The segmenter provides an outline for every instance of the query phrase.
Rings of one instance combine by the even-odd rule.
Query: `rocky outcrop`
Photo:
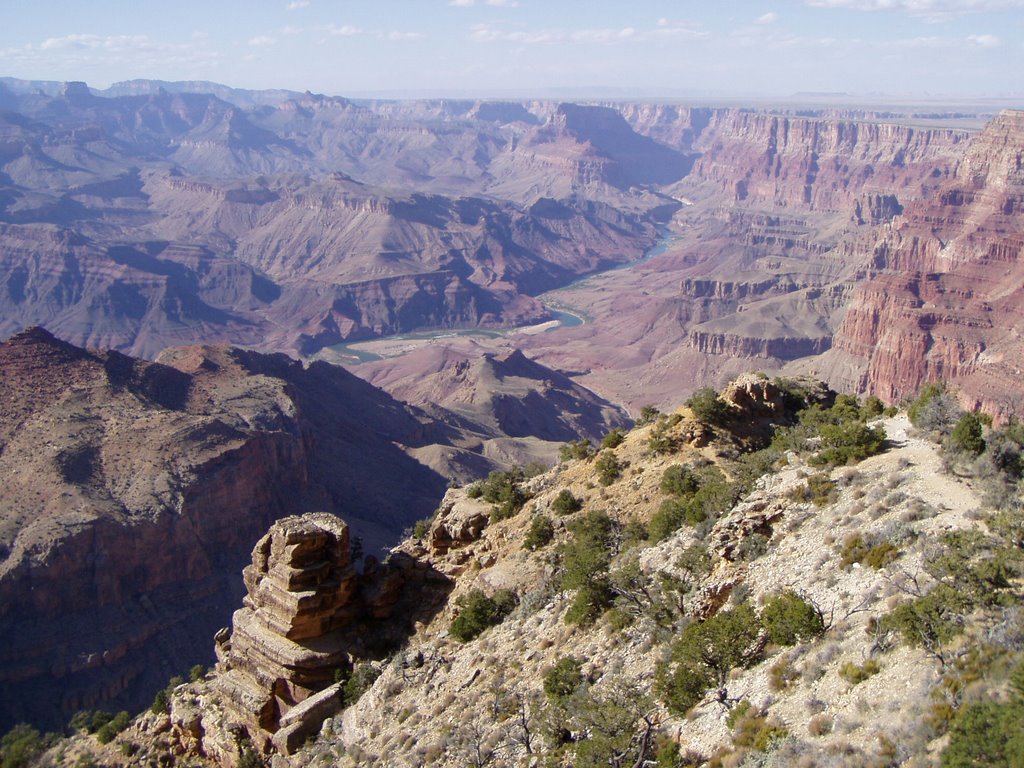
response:
[[[342,370],[322,363],[306,367],[288,358],[223,348],[191,348],[166,354],[163,363],[149,363],[112,352],[88,352],[35,328],[0,344],[0,475],[0,611],[0,728],[22,720],[58,727],[79,709],[140,709],[170,677],[209,658],[209,637],[225,624],[242,591],[238,576],[253,544],[276,519],[312,508],[346,512],[370,552],[434,509],[446,481],[405,454],[404,446],[420,446],[439,431],[425,415],[411,410]]]
[[[373,657],[401,642],[416,621],[428,621],[450,588],[448,579],[424,562],[397,551],[383,565],[370,558],[359,574],[351,558],[349,528],[343,520],[327,513],[313,513],[279,519],[253,549],[251,563],[243,572],[247,592],[243,607],[234,613],[230,630],[221,630],[216,637],[217,665],[209,687],[210,705],[196,726],[193,713],[172,714],[171,723],[183,744],[190,732],[209,733],[195,748],[230,763],[240,737],[262,753],[292,754],[345,704],[343,686],[357,660]],[[225,733],[236,734],[235,744],[223,738]]]
[[[272,734],[280,750],[289,752],[306,737],[317,731],[324,718],[334,714],[342,703],[339,685],[327,690],[339,675],[351,669],[351,661],[337,633],[356,588],[356,573],[350,561],[348,527],[339,519],[323,513],[279,520],[253,549],[253,562],[243,572],[247,590],[244,607],[233,614],[231,634],[219,634],[216,648],[218,660],[217,688],[225,695],[228,710],[244,725],[251,738],[262,736],[261,748]],[[318,693],[315,703],[296,709]]]
[[[782,360],[790,360],[820,354],[831,347],[831,337],[825,336],[814,338],[764,338],[725,333],[710,333],[698,330],[690,331],[688,343],[695,349],[705,354],[734,357],[771,358]]]

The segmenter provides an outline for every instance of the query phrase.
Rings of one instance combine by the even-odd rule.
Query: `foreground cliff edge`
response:
[[[1022,756],[1024,545],[1020,507],[1021,429],[987,429],[976,416],[958,414],[952,394],[930,387],[905,415],[882,416],[878,403],[859,404],[811,382],[747,375],[716,396],[704,391],[673,416],[648,413],[648,423],[623,435],[614,433],[596,454],[583,443],[568,444],[563,465],[529,480],[506,474],[448,494],[437,513],[381,565],[370,562],[357,577],[345,549],[345,523],[324,515],[282,520],[256,547],[245,579],[250,593],[230,632],[219,634],[219,665],[206,679],[178,686],[104,748],[84,733],[62,744],[64,757],[110,764],[181,764],[368,765],[698,765],[1015,765]],[[385,627],[398,648],[370,647]],[[418,611],[397,610],[396,595]]]

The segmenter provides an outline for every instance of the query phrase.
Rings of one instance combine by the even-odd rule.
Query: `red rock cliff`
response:
[[[911,395],[926,381],[950,379],[960,388],[966,405],[980,405],[999,416],[1021,411],[1024,401],[1019,382],[1023,347],[1018,334],[1024,320],[1024,217],[1024,112],[1003,112],[971,144],[955,177],[930,199],[913,204],[885,230],[870,255],[873,274],[855,293],[846,316],[836,335],[835,346],[863,363],[863,387],[892,402]]]

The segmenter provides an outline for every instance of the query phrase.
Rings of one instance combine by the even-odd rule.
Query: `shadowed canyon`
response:
[[[702,386],[720,387],[745,371],[821,379],[834,389],[899,405],[930,382],[947,381],[962,408],[988,413],[999,427],[1024,410],[1020,365],[1024,357],[1024,112],[683,104],[353,100],[305,93],[138,81],[99,91],[80,83],[33,83],[0,77],[0,626],[0,724],[62,725],[81,708],[141,708],[172,674],[212,659],[213,637],[243,600],[242,569],[253,559],[234,647],[218,640],[222,662],[258,679],[243,645],[281,619],[277,581],[319,579],[308,559],[323,558],[375,621],[419,609],[421,635],[469,563],[448,553],[479,539],[486,515],[449,487],[517,466],[556,464],[561,445],[629,429],[645,405],[671,410]],[[433,527],[429,568],[407,539],[403,558],[376,561],[409,527],[434,513],[448,499]],[[316,677],[316,685],[284,697],[289,707],[333,681]],[[293,518],[318,511],[344,517],[344,530],[325,518]],[[679,439],[703,450],[698,428]],[[264,543],[262,561],[252,546],[281,519]],[[230,690],[243,706],[249,679]],[[416,607],[409,584],[430,597]],[[323,614],[333,623],[347,602]]]

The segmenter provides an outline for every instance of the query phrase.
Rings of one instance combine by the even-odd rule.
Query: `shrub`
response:
[[[611,559],[611,539],[613,523],[606,513],[594,510],[570,527],[574,537],[562,550],[563,573],[562,580],[563,588],[577,591],[566,617],[567,624],[590,624],[611,604],[613,596],[610,588],[608,571]]]
[[[808,724],[808,732],[811,736],[818,737],[824,736],[830,733],[833,727],[833,721],[831,717],[822,713],[811,718]]]
[[[862,665],[858,665],[852,662],[847,662],[842,665],[839,670],[839,676],[851,684],[856,685],[868,679],[878,673],[881,668],[877,661],[873,659],[868,659]]]
[[[569,489],[562,489],[552,503],[552,510],[557,514],[561,516],[569,515],[579,511],[582,507],[582,502],[574,496]]]
[[[698,420],[706,424],[716,426],[722,425],[727,421],[729,413],[728,405],[720,399],[714,390],[706,387],[696,391],[684,404],[690,409]]]
[[[882,415],[885,411],[884,403],[875,395],[868,395],[864,400],[862,408],[863,415],[867,418],[876,418]]]
[[[99,743],[106,744],[110,742],[130,724],[131,719],[127,711],[121,711],[114,715],[111,719],[96,730],[96,736]]]
[[[469,487],[466,492],[469,498],[474,499],[480,498],[483,494],[483,488],[478,484],[474,484]]]
[[[166,689],[161,689],[156,694],[153,701],[150,706],[150,712],[154,714],[166,714],[169,710],[169,698]]]
[[[652,405],[646,405],[641,408],[639,417],[636,422],[636,426],[644,426],[653,422],[661,415],[659,409]]]
[[[769,689],[775,692],[780,692],[785,690],[796,681],[800,679],[801,674],[794,664],[789,654],[784,655],[769,668]]]
[[[982,422],[976,414],[967,412],[962,415],[950,434],[946,446],[955,453],[966,454],[972,456],[980,455],[985,450],[985,442],[982,436],[983,432]]]
[[[589,459],[594,453],[594,448],[590,441],[586,439],[578,439],[580,440],[567,442],[560,447],[559,452],[560,461],[566,462],[575,459]]]
[[[547,517],[543,515],[536,515],[532,518],[531,523],[523,542],[523,548],[532,551],[546,546],[554,537],[554,527],[552,521]]]
[[[432,518],[425,518],[415,522],[412,528],[411,533],[411,537],[421,541],[425,539],[429,533],[432,522]]]
[[[506,590],[499,590],[494,597],[489,597],[477,588],[462,596],[455,601],[460,610],[450,626],[450,635],[463,642],[467,642],[475,638],[488,628],[501,622],[514,606],[515,602],[514,594]]]
[[[707,515],[701,506],[690,501],[685,502],[674,499],[667,499],[660,505],[658,510],[652,517],[649,527],[650,536],[655,542],[663,540],[680,528],[683,524],[696,525],[707,519]]]
[[[507,471],[492,471],[480,485],[482,491],[481,495],[484,500],[493,504],[491,512],[491,520],[495,522],[509,518],[518,512],[530,497],[519,484],[523,479],[523,471],[517,467]]]
[[[752,707],[748,702],[744,700],[731,710],[726,722],[733,729],[733,743],[735,747],[742,749],[752,748],[760,752],[768,751],[774,741],[784,738],[788,735],[788,731],[782,724],[768,719],[764,713]]]
[[[882,427],[870,427],[861,421],[851,421],[840,424],[826,424],[820,427],[821,449],[812,459],[812,463],[834,465],[854,463],[881,452],[885,442],[886,434]]]
[[[55,737],[51,734],[42,735],[36,728],[24,723],[19,723],[12,727],[0,740],[0,765],[4,768],[24,768],[35,762],[36,758],[40,755],[54,743]]]
[[[760,620],[765,629],[769,641],[778,645],[790,645],[815,638],[824,633],[824,622],[820,611],[810,602],[794,592],[788,590],[770,598],[766,603],[761,613]]]
[[[698,478],[688,467],[681,465],[672,465],[665,470],[660,481],[660,490],[665,493],[677,496],[689,496],[697,492],[700,486]]]
[[[990,768],[1013,768],[1024,765],[1024,730],[1020,727],[1024,719],[1024,705],[1018,702],[1007,705],[994,702],[981,702],[964,707],[954,722],[951,731],[949,744],[943,752],[941,765],[945,768],[972,768],[976,766],[986,766]]]
[[[366,691],[370,688],[380,675],[382,671],[367,662],[359,662],[354,667],[348,677],[342,689],[342,706],[347,707],[357,702]]]
[[[661,667],[658,676],[658,686],[669,709],[678,714],[683,714],[702,699],[706,691],[714,685],[724,691],[730,670],[739,666],[748,666],[759,656],[761,627],[757,615],[746,603],[729,610],[721,610],[709,619],[689,624],[672,647],[670,665]]]
[[[601,485],[607,486],[611,484],[621,476],[622,470],[622,466],[616,455],[613,451],[603,451],[594,465],[598,474],[598,479]]]
[[[625,431],[618,428],[613,429],[605,435],[601,443],[601,449],[613,449],[621,445],[625,438]]]
[[[889,539],[878,540],[872,537],[865,537],[862,533],[848,534],[844,539],[840,552],[840,567],[846,568],[855,563],[861,563],[877,570],[884,567],[898,558],[902,554],[897,546]]]
[[[826,506],[836,500],[836,483],[830,479],[827,473],[818,473],[807,478],[805,485],[794,488],[789,495],[792,500],[804,502],[810,501],[819,508]]]
[[[575,657],[560,657],[555,665],[543,675],[543,690],[550,701],[557,703],[562,703],[572,695],[585,681],[581,670],[582,666],[581,660]]]
[[[206,677],[207,669],[203,664],[197,664],[192,667],[189,672],[189,678],[191,682],[196,682]]]
[[[903,603],[881,619],[881,629],[898,631],[907,644],[921,647],[934,656],[943,659],[943,646],[962,632],[965,612],[971,607],[971,600],[958,590],[948,585],[940,584],[925,595]]]
[[[907,411],[909,419],[914,426],[925,431],[937,431],[944,435],[948,432],[959,410],[953,397],[948,393],[944,383],[925,384],[920,391],[917,398],[910,404]]]
[[[671,453],[677,449],[678,443],[677,439],[668,433],[669,423],[664,420],[659,420],[652,429],[647,442],[648,449],[652,454],[659,455]]]

